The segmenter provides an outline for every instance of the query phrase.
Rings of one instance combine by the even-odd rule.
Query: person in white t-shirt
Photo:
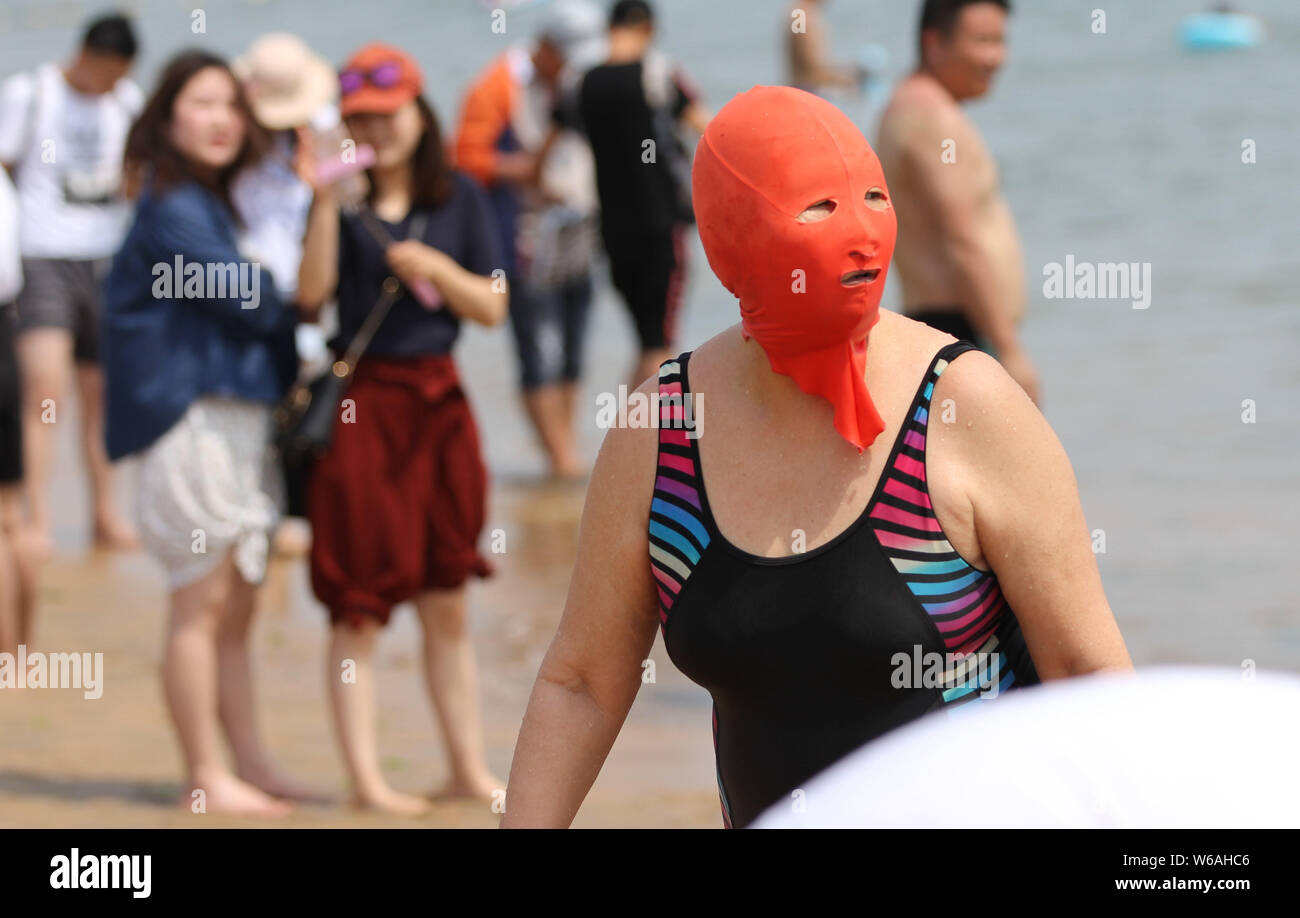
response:
[[[0,83],[0,161],[14,178],[20,205],[19,238],[25,284],[17,299],[17,352],[22,384],[26,489],[35,544],[43,554],[53,548],[47,494],[55,424],[63,413],[60,402],[74,374],[80,395],[80,417],[92,493],[95,542],[110,547],[131,547],[137,542],[134,531],[117,509],[103,435],[103,377],[98,365],[101,283],[126,228],[131,209],[122,189],[122,153],[127,133],[143,103],[142,91],[127,77],[138,47],[130,20],[113,14],[91,22],[73,59],[63,66],[50,63]]]

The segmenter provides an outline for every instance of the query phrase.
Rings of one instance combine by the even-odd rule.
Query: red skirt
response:
[[[367,617],[386,625],[393,606],[431,588],[456,589],[472,574],[486,578],[495,570],[476,548],[486,518],[487,478],[474,419],[450,354],[414,358],[367,357],[359,362],[336,421],[331,449],[314,463],[307,489],[307,514],[314,532],[310,563],[313,592],[329,611],[332,622],[359,623]]]

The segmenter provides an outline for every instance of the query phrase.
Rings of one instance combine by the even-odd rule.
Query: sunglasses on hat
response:
[[[345,96],[359,91],[368,84],[376,89],[391,89],[401,82],[402,72],[400,64],[395,61],[381,63],[370,69],[351,68],[341,71],[339,77],[341,94]]]

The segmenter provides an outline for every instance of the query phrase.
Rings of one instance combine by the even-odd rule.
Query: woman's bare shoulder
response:
[[[617,391],[598,394],[597,409],[602,426],[608,425],[592,470],[589,488],[589,503],[594,492],[621,500],[630,510],[643,503],[648,509],[655,478],[658,449],[658,408],[655,400],[659,391],[659,376],[652,376],[644,380],[621,401]]]
[[[735,357],[738,349],[743,343],[741,332],[741,323],[734,323],[691,349],[688,356],[689,378],[692,389],[699,389],[699,384],[715,377],[718,371],[728,366]]]
[[[972,480],[1012,487],[1027,468],[1037,468],[1064,480],[1073,476],[1059,438],[1035,404],[995,358],[980,349],[961,353],[944,370],[936,383],[930,417],[943,423],[930,423],[936,446],[972,472]]]
[[[982,350],[975,349],[963,352],[951,361],[939,377],[934,397],[937,403],[952,398],[957,410],[965,415],[961,427],[968,430],[1011,427],[1032,419],[1045,425],[1045,420],[1023,389],[1010,376],[995,358]]]
[[[985,408],[1019,398],[1029,399],[995,359],[981,350],[970,350],[962,353],[944,369],[936,386],[933,402],[937,407],[943,398],[952,398],[973,407]],[[889,372],[910,376],[912,369],[919,367],[922,373],[938,352],[959,340],[922,322],[889,310],[882,310],[877,324],[872,333],[872,348],[879,340],[879,353],[869,351],[868,364],[878,356]]]
[[[918,321],[889,310],[881,310],[879,319],[869,338],[868,365],[877,359],[886,364],[891,373],[897,373],[904,378],[919,377],[939,350],[957,340],[952,336]]]

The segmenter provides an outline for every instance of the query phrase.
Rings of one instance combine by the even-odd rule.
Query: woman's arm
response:
[[[316,190],[309,214],[304,239],[298,279],[298,302],[307,319],[313,319],[325,302],[334,294],[338,279],[339,237],[340,218],[337,197],[330,187],[326,186]]]
[[[641,684],[642,664],[652,647],[658,623],[658,600],[650,567],[647,528],[655,473],[656,429],[613,429],[607,433],[591,476],[579,534],[578,555],[561,623],[544,659],[528,705],[512,763],[502,827],[568,827],[605,761]],[[653,379],[636,390],[647,395],[657,390]]]
[[[416,240],[405,240],[390,245],[386,253],[388,264],[400,276],[427,278],[436,286],[450,309],[460,317],[488,326],[497,325],[507,317],[509,298],[505,277],[494,278],[473,273],[460,265],[451,257],[440,251]]]
[[[940,410],[932,411],[927,452],[944,454],[947,480],[957,483],[952,491],[966,493],[980,554],[995,573],[1005,598],[1015,612],[1039,676],[1046,680],[1104,670],[1129,670],[1133,666],[1105,595],[1071,464],[1055,433],[1025,393],[992,356],[974,350],[956,359],[940,378],[933,401],[937,407],[950,397],[956,412],[955,423],[942,423]]]
[[[298,281],[298,305],[304,321],[313,322],[317,320],[321,307],[335,292],[338,280],[339,238],[340,227],[339,200],[335,186],[318,180],[314,135],[309,129],[300,127],[296,133],[294,168],[299,179],[313,189],[313,197],[304,234]]]

